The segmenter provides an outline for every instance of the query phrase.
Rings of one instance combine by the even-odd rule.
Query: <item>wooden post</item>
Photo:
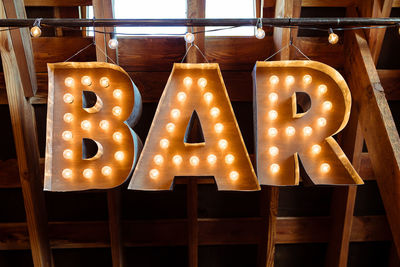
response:
[[[188,226],[188,261],[189,259],[188,267],[198,267],[198,196],[197,177],[189,177],[187,187],[187,204]]]
[[[205,0],[187,0],[187,10],[188,18],[205,18]],[[193,47],[192,47],[189,52],[186,59],[186,62],[193,63],[198,63],[203,62],[205,61],[202,55]],[[205,33],[195,34],[195,38],[194,45],[195,43],[204,54],[205,52]],[[204,31],[204,27],[194,27],[193,30],[195,32],[200,31]],[[187,44],[187,49],[190,45],[191,44]]]

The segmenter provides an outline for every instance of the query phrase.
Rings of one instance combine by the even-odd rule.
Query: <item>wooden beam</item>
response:
[[[399,101],[400,99],[400,89],[399,91],[400,85],[400,70],[377,70],[378,72],[379,78],[384,89],[386,97],[389,100],[395,100]]]
[[[187,10],[188,18],[205,18],[205,6],[206,0],[187,0]],[[201,54],[195,47],[191,47],[190,51],[188,53],[186,58],[186,62],[193,63],[197,63],[206,62],[206,61]],[[195,39],[193,44],[197,45],[199,49],[202,53],[205,53],[205,33],[195,34]],[[205,27],[194,27],[193,32],[199,32],[204,31]],[[187,44],[185,49],[187,49],[192,45]],[[191,32],[193,31],[190,29],[187,30]]]
[[[334,1],[330,0],[302,0],[302,7],[344,7],[355,6],[357,1],[358,0],[338,0]],[[264,0],[264,8],[274,7],[275,5],[275,0]]]
[[[67,7],[84,6],[88,6],[92,5],[92,0],[24,0],[25,6],[39,6],[62,7]]]
[[[198,214],[198,188],[197,181],[196,177],[188,177],[187,184],[187,217],[188,215],[187,221],[188,249],[188,262],[189,260],[188,267],[198,267],[198,249],[199,237]]]

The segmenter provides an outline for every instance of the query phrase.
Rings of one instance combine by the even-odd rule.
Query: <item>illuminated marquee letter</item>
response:
[[[258,62],[253,72],[256,121],[255,125],[256,139],[256,152],[258,176],[260,184],[271,185],[297,185],[299,181],[299,156],[305,170],[314,184],[362,184],[362,181],[337,143],[331,136],[343,129],[347,123],[350,115],[351,99],[350,91],[341,75],[335,70],[324,64],[312,61],[276,61],[274,62]]]
[[[219,68],[217,64],[175,64],[165,89],[161,98],[141,155],[128,189],[151,190],[166,190],[171,189],[174,176],[214,176],[219,190],[258,190],[259,186],[236,121]],[[192,136],[194,131],[198,133],[197,139]]]
[[[141,100],[140,93],[129,77],[127,73],[118,66],[106,63],[93,62],[89,63],[60,63],[48,65],[49,75],[49,85],[47,123],[47,137],[45,171],[45,190],[56,191],[70,191],[92,189],[103,189],[115,187],[121,184],[129,177],[136,162],[141,146],[141,141],[131,129],[136,123],[141,113]]]

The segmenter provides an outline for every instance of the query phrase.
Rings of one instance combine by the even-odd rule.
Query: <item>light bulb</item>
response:
[[[113,91],[113,97],[119,99],[122,97],[122,91],[120,89],[116,89],[114,90]]]
[[[115,132],[113,135],[113,137],[114,141],[119,142],[122,140],[122,134],[119,132]]]
[[[155,179],[158,178],[159,174],[159,171],[156,169],[152,169],[151,171],[150,169],[149,175],[151,179]]]
[[[204,99],[208,104],[212,101],[213,97],[213,94],[209,92],[205,93],[203,97],[204,97]]]
[[[167,132],[171,132],[170,133],[174,131],[175,127],[175,124],[171,123],[169,123],[166,125],[166,128]]]
[[[295,128],[291,126],[290,126],[286,128],[286,134],[289,136],[293,136],[295,133]]]
[[[221,139],[220,141],[219,139],[218,145],[220,148],[221,149],[226,149],[228,145],[228,143],[225,139]]]
[[[239,176],[239,173],[236,171],[231,171],[229,175],[229,176],[232,181],[234,181],[238,180]]]
[[[112,40],[111,38],[108,42],[108,45],[110,49],[116,49],[118,46],[118,40],[114,38]]]
[[[212,109],[211,107],[210,114],[211,116],[215,118],[219,116],[220,112],[219,108],[215,107],[213,107]]]
[[[108,78],[106,77],[102,77],[100,80],[100,85],[105,88],[107,88],[110,84],[110,82]]]
[[[257,28],[256,33],[255,35],[257,39],[263,39],[265,36],[265,31],[261,28]]]
[[[71,169],[65,169],[62,171],[62,175],[64,178],[68,178],[67,179],[72,177],[73,173]]]
[[[189,77],[185,77],[183,81],[184,85],[187,87],[191,86],[193,82],[192,80],[193,79]]]
[[[102,122],[101,120],[99,124],[100,128],[102,128],[103,130],[107,130],[109,127],[109,122],[106,120],[102,120]]]
[[[209,164],[215,164],[217,160],[217,158],[214,154],[210,154],[209,156],[208,154],[207,160]]]
[[[323,84],[322,84],[318,86],[318,93],[321,95],[325,94],[327,91],[327,86]]]
[[[160,142],[160,147],[164,149],[168,148],[169,144],[169,141],[166,139],[161,139]]]
[[[112,112],[114,116],[120,116],[122,112],[122,109],[118,106],[116,106],[112,108]]]
[[[271,103],[272,102],[276,102],[278,99],[278,95],[275,93],[270,93],[268,97]]]
[[[36,37],[40,37],[42,31],[41,31],[40,27],[36,26],[33,26],[30,31],[31,35],[36,38]]]
[[[304,136],[311,136],[313,129],[311,127],[307,126],[303,128],[303,132]]]
[[[278,84],[279,80],[279,79],[276,75],[272,75],[269,79],[269,82],[273,85],[274,85]]]
[[[323,110],[328,111],[332,109],[332,103],[330,101],[326,101],[324,102],[323,103]]]
[[[307,85],[311,83],[312,81],[312,76],[310,75],[304,75],[303,78],[303,82]]]
[[[268,114],[269,118],[269,119],[274,120],[276,119],[278,115],[277,111],[273,110],[271,110],[271,112],[270,110]]]
[[[328,163],[325,163],[321,164],[320,168],[321,172],[326,173],[330,171],[330,165]]]
[[[269,128],[268,130],[268,134],[270,137],[274,137],[278,134],[278,130],[275,128]]]
[[[280,168],[281,167],[277,164],[275,163],[270,166],[270,170],[272,173],[276,173],[279,172]]]
[[[112,172],[112,168],[108,166],[104,166],[101,170],[102,174],[105,176],[110,176]]]
[[[186,93],[182,92],[179,92],[177,95],[178,100],[179,102],[183,102],[185,101],[187,97]]]
[[[313,145],[312,148],[312,153],[315,154],[319,154],[321,151],[321,146],[319,145]]]
[[[326,126],[327,122],[325,118],[322,117],[317,120],[318,122],[318,124],[321,128],[322,127]]]
[[[74,79],[72,77],[68,77],[64,80],[66,81],[64,82],[67,87],[72,87],[74,84]]]
[[[178,109],[173,109],[171,112],[171,117],[175,119],[179,118],[180,114],[180,110]]]
[[[330,44],[337,44],[339,40],[339,37],[336,33],[332,32],[329,35],[328,40]]]
[[[87,120],[83,120],[81,123],[81,128],[84,130],[89,130],[91,126],[91,123]]]
[[[84,177],[88,179],[92,178],[93,174],[93,170],[88,168],[89,169],[84,169],[83,174]]]
[[[288,85],[292,85],[293,84],[295,80],[293,76],[289,75],[285,78],[286,85],[287,84]]]
[[[220,133],[222,132],[224,127],[222,123],[216,123],[214,127],[214,129],[216,133]]]
[[[69,104],[73,103],[74,99],[74,96],[72,94],[66,93],[68,94],[64,94],[63,99],[63,100],[65,103]]]
[[[277,156],[279,153],[279,149],[277,147],[273,146],[269,148],[269,154],[272,156]]]
[[[62,134],[62,138],[66,141],[68,141],[72,140],[73,136],[71,131],[64,131]]]
[[[198,82],[197,82],[200,87],[202,88],[206,87],[207,83],[207,79],[203,78],[198,79]]]
[[[81,79],[81,83],[86,86],[90,86],[92,83],[91,78],[88,76],[83,76]]]
[[[184,39],[187,43],[193,43],[195,38],[194,35],[195,34],[193,34],[189,32],[185,34]]]
[[[235,158],[232,154],[229,154],[225,156],[225,162],[228,164],[232,164],[234,162]]]
[[[68,149],[67,149],[63,151],[63,157],[66,159],[71,159],[73,154],[72,150]]]
[[[199,158],[197,156],[193,156],[189,158],[191,159],[189,160],[191,165],[194,166],[200,165],[199,164]]]
[[[154,158],[154,163],[157,165],[161,165],[164,161],[164,160],[163,156],[158,154],[158,156],[157,154]]]
[[[182,162],[182,157],[179,155],[175,155],[172,160],[174,161],[172,162],[176,165],[180,165]]]
[[[63,117],[63,120],[67,123],[69,123],[73,121],[73,115],[70,113],[65,113]]]
[[[122,151],[118,151],[114,154],[114,158],[119,161],[123,160],[124,158],[124,153]]]

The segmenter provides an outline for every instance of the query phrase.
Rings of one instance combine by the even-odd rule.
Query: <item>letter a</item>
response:
[[[147,190],[167,190],[172,188],[174,176],[214,176],[219,190],[259,190],[259,186],[234,115],[220,71],[217,64],[175,64],[160,101],[144,147],[128,189]]]

